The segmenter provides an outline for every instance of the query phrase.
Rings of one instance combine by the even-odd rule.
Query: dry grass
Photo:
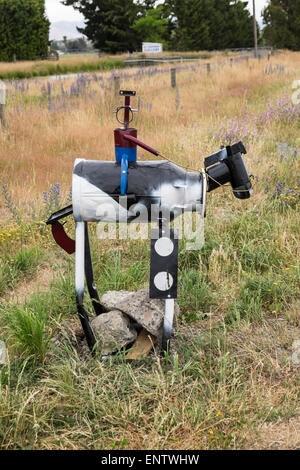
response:
[[[123,60],[130,58],[140,58],[148,55],[146,54],[139,54],[132,56],[128,56],[128,54],[118,54],[113,56],[105,54],[100,55],[96,53],[69,54],[60,56],[59,62],[55,62],[46,60],[24,61],[19,61],[14,63],[10,62],[0,62],[0,75],[3,74],[20,71],[27,71],[44,69],[48,66],[53,66],[53,64],[58,64],[62,66],[73,66],[97,63],[101,60],[110,60],[111,58]],[[207,51],[193,52],[188,53],[172,51],[167,51],[162,53],[148,56],[152,58],[171,55],[174,56],[183,56],[187,55],[190,56],[197,55],[210,58],[211,55],[213,61],[217,57],[222,56],[222,53],[215,52],[213,55]],[[229,53],[228,56],[234,56],[234,53]]]
[[[55,259],[61,259],[60,273],[47,291],[48,269],[44,271],[46,278],[36,277],[40,264],[35,262],[35,269],[17,271],[27,282],[24,310],[46,319],[41,336],[52,331],[55,339],[39,363],[34,353],[29,359],[28,347],[22,350],[9,320],[23,307],[1,302],[0,338],[7,339],[10,361],[8,368],[0,371],[0,446],[4,449],[24,448],[45,449],[255,449],[299,449],[299,366],[291,360],[293,340],[299,339],[299,239],[298,230],[299,208],[288,192],[298,186],[299,154],[294,159],[292,151],[300,147],[299,116],[289,119],[277,112],[267,119],[262,113],[276,108],[280,98],[291,99],[293,81],[300,78],[299,53],[283,52],[271,59],[220,65],[224,57],[214,57],[211,75],[198,68],[178,71],[177,78],[180,106],[176,112],[176,91],[170,88],[169,66],[159,67],[164,73],[136,75],[134,69],[120,73],[122,88],[135,89],[141,101],[137,125],[140,138],[173,160],[197,169],[203,166],[203,157],[217,150],[224,140],[236,137],[245,141],[248,152],[246,158],[247,166],[256,177],[253,198],[239,202],[226,187],[208,196],[205,244],[201,252],[180,252],[180,303],[182,312],[173,348],[173,355],[167,360],[152,356],[140,364],[125,364],[122,354],[105,363],[82,355],[69,331],[78,321],[73,319],[73,260],[62,256],[44,227],[32,222],[31,211],[42,214],[42,192],[58,181],[67,194],[71,181],[73,163],[76,157],[113,160],[113,130],[116,125],[111,112],[113,103],[112,73],[102,73],[104,88],[91,76],[79,93],[56,101],[56,95],[62,95],[61,84],[69,94],[74,77],[51,83],[51,101],[45,80],[27,81],[23,92],[21,83],[8,85],[7,128],[0,130],[0,162],[1,182],[7,185],[15,204],[27,214],[20,227],[20,236],[0,235],[4,240],[0,246],[4,289],[10,286],[17,290],[13,267],[20,247],[40,246],[55,271]],[[101,246],[93,241],[96,280],[101,293],[111,289],[136,289],[147,284],[148,254],[146,245],[116,242],[114,246],[109,242]],[[272,197],[279,181],[283,182],[284,199]],[[9,214],[8,210],[0,207],[3,232]],[[288,143],[290,151],[281,155],[278,142]],[[265,73],[265,68],[272,63],[273,73]],[[233,119],[239,124],[240,132],[235,131]],[[139,158],[148,158],[143,152],[139,150]],[[40,293],[39,284],[47,289]]]
[[[287,421],[280,420],[276,423],[265,423],[260,427],[258,431],[258,435],[253,443],[250,448],[253,449],[285,450],[295,449],[299,450],[300,442],[300,415]]]
[[[37,61],[19,61],[14,63],[12,62],[0,62],[0,74],[3,73],[12,72],[20,70],[27,71],[33,69],[38,69],[39,67],[43,67],[49,65],[53,65],[53,61],[49,61],[45,60],[41,61],[35,60]],[[72,55],[60,58],[60,64],[64,65],[65,64],[72,64],[70,65],[78,64],[78,62],[82,63],[86,63],[92,61],[99,61],[99,57],[95,54],[82,54],[78,55]]]
[[[0,77],[4,79],[11,79],[9,80],[39,77],[46,77],[50,75],[97,71],[105,70],[109,70],[115,67],[123,67],[123,61],[124,57],[120,56],[115,56],[113,57],[104,55],[100,57],[95,54],[81,54],[77,55],[69,55],[62,57],[59,61],[43,60],[29,61],[10,63],[0,62]]]
[[[218,140],[211,137],[221,123],[238,115],[247,102],[249,111],[257,113],[265,107],[267,99],[275,100],[282,95],[284,89],[291,89],[292,81],[298,77],[295,66],[297,54],[290,53],[283,55],[275,56],[274,62],[279,62],[286,67],[285,72],[268,76],[262,72],[268,62],[250,60],[248,65],[244,63],[219,67],[208,77],[205,71],[199,72],[185,71],[178,73],[177,81],[180,95],[180,111],[176,114],[175,108],[175,92],[171,89],[169,74],[156,75],[154,79],[146,77],[142,80],[122,79],[121,86],[135,89],[143,104],[138,123],[140,137],[174,160],[200,169],[202,163],[202,158],[215,150]],[[10,181],[15,196],[24,198],[24,185],[26,189],[26,197],[34,197],[36,193],[58,181],[66,185],[70,184],[73,162],[77,156],[93,159],[112,159],[113,138],[112,129],[116,124],[110,110],[114,100],[111,93],[101,89],[98,83],[91,85],[91,89],[97,89],[97,94],[93,100],[74,99],[75,104],[64,112],[49,112],[47,107],[38,108],[34,101],[23,108],[8,106],[7,115],[9,130],[1,135],[2,142],[0,151],[1,171],[4,181]],[[258,138],[248,144],[250,158],[247,162],[251,169],[266,142]],[[31,84],[26,96],[41,96],[42,79]],[[271,126],[267,131],[260,129],[261,134],[266,138],[273,135],[274,130]],[[54,83],[53,95],[60,92],[60,83]],[[277,140],[281,142],[281,127],[276,125]],[[68,79],[63,82],[66,90],[75,79]],[[147,105],[152,105],[152,111],[147,113]],[[262,172],[266,169],[260,164],[258,171]],[[109,78],[111,73],[102,76]]]
[[[41,293],[49,290],[50,286],[58,275],[59,269],[53,271],[53,267],[49,268],[40,268],[40,269],[36,276],[31,279],[20,283],[16,288],[8,292],[4,299],[0,297],[0,303],[8,302],[7,303],[11,302],[23,305],[26,300],[33,292],[37,292]]]

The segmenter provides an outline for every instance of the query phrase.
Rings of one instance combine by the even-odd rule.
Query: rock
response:
[[[91,326],[95,335],[96,340],[101,344],[101,353],[105,355],[110,354],[135,341],[137,337],[137,331],[130,326],[130,321],[123,313],[118,310],[113,310],[106,313],[101,314],[91,321]]]
[[[296,340],[294,340],[291,347],[293,348],[291,349],[296,349],[300,348],[300,339]]]
[[[300,363],[300,340],[295,340],[292,345],[293,353],[291,357],[291,361],[296,365],[299,365]]]
[[[118,291],[109,291],[102,296],[100,300],[100,302],[107,311],[116,309],[120,308],[117,306],[124,301],[128,296],[129,295],[133,293],[134,292],[124,291],[126,290],[122,290]]]
[[[6,347],[4,342],[2,341],[0,341],[0,365],[5,365],[7,363],[6,356]]]
[[[156,337],[160,335],[164,316],[164,300],[156,299],[149,299],[149,289],[143,289],[136,292],[122,291],[109,291],[101,297],[100,302],[106,310],[110,310],[117,309],[128,315],[131,319],[135,321],[150,333]],[[179,307],[175,302],[175,316],[179,314],[180,310]]]

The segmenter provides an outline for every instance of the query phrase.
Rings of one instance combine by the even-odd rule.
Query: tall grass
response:
[[[0,79],[11,80],[21,80],[29,78],[41,77],[45,77],[62,74],[106,71],[114,69],[122,69],[125,65],[123,59],[110,57],[102,58],[87,55],[74,58],[62,59],[58,62],[47,61],[27,62],[23,62],[14,64],[6,63],[0,63]]]
[[[55,62],[47,60],[23,61],[12,63],[0,62],[0,79],[15,80],[30,78],[41,77],[60,74],[105,71],[113,69],[122,69],[125,65],[125,59],[131,58],[124,54],[111,56],[107,55],[101,55],[100,57],[96,54],[70,54],[60,57],[59,62]],[[212,54],[206,52],[198,53],[184,53],[168,52],[161,54],[151,55],[151,58],[157,58],[163,55],[183,56],[187,58],[211,59],[214,60]],[[146,54],[138,54],[135,58],[145,58]],[[217,56],[222,54],[215,53]],[[230,55],[234,55],[232,52]]]
[[[144,362],[128,364],[121,353],[104,363],[87,355],[78,332],[80,325],[75,313],[74,260],[56,247],[42,221],[45,214],[68,201],[74,157],[113,160],[113,130],[116,124],[111,115],[112,105],[120,102],[114,97],[113,72],[51,82],[38,80],[13,82],[8,87],[7,128],[0,131],[0,162],[1,180],[8,190],[1,197],[1,229],[0,236],[1,274],[0,339],[7,343],[10,363],[0,369],[0,448],[5,449],[201,449],[299,448],[299,366],[292,361],[294,340],[299,339],[299,149],[300,139],[299,108],[291,102],[292,83],[299,78],[299,53],[284,52],[271,59],[272,70],[266,60],[221,65],[222,57],[214,57],[210,75],[198,67],[177,70],[180,106],[176,114],[176,93],[170,86],[169,69],[165,67],[120,72],[121,88],[137,89],[139,113],[137,124],[141,138],[175,161],[193,168],[202,168],[204,157],[226,143],[243,138],[247,148],[246,163],[253,176],[254,196],[245,202],[235,199],[229,186],[207,195],[207,215],[205,221],[205,243],[200,251],[186,251],[181,242],[179,258],[179,302],[181,312],[169,355],[163,359],[151,354]],[[110,289],[138,289],[147,286],[149,274],[149,244],[145,241],[98,241],[91,226],[91,241],[97,286],[101,294]],[[41,293],[37,275],[44,270],[58,273]],[[17,300],[19,287],[27,293],[20,303],[8,296],[12,288]],[[65,229],[74,236],[73,222],[69,220]],[[139,159],[152,158],[140,151]]]
[[[0,296],[8,289],[14,289],[26,279],[35,274],[39,266],[41,266],[43,258],[43,251],[38,247],[30,247],[32,248],[23,247],[14,254],[5,253],[3,257],[0,260]]]

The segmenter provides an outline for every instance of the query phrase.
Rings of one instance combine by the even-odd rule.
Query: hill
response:
[[[60,22],[55,22],[51,23],[50,32],[50,39],[53,40],[62,40],[63,36],[67,36],[68,39],[74,39],[83,36],[77,31],[77,27],[82,27],[84,26],[84,22],[68,21],[58,21]]]

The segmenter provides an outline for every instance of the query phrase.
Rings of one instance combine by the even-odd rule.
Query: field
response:
[[[59,61],[43,60],[8,62],[0,62],[0,79],[13,80],[40,77],[46,77],[50,75],[80,73],[103,71],[107,71],[118,68],[119,69],[124,68],[124,61],[129,58],[133,59],[146,57],[146,54],[137,54],[133,55],[123,54],[111,56],[102,53],[100,57],[95,53],[85,53],[80,54],[67,54],[60,57]],[[151,58],[170,55],[191,56],[198,56],[199,54],[193,53],[186,53],[166,52],[162,54],[151,55]],[[211,58],[212,54],[204,51],[199,55],[203,58]],[[235,53],[228,53],[228,55],[235,55]]]
[[[114,68],[122,68],[124,57],[120,56],[115,57],[104,56],[99,58],[97,54],[69,54],[71,55],[62,56],[59,61],[46,60],[24,61],[18,61],[14,63],[4,62],[0,63],[0,79],[5,79],[9,80],[30,78],[60,74],[90,72],[110,70]]]
[[[104,72],[59,80],[35,79],[7,83],[6,126],[0,130],[0,338],[8,348],[8,364],[0,366],[0,449],[295,449],[300,447],[299,373],[300,353],[294,346],[300,335],[299,257],[300,153],[300,110],[293,83],[300,78],[300,54],[283,51],[269,60],[237,60],[230,64],[226,57],[213,58],[210,75],[203,62],[178,65],[176,90],[171,88],[169,66]],[[139,112],[135,122],[140,138],[174,161],[195,169],[203,167],[203,158],[222,146],[242,139],[247,149],[246,164],[253,177],[254,196],[244,201],[234,198],[230,187],[224,187],[208,195],[204,248],[199,251],[187,251],[181,242],[179,261],[179,303],[181,310],[170,355],[162,358],[154,354],[142,362],[126,364],[123,352],[103,363],[76,346],[76,335],[79,325],[75,312],[74,281],[74,259],[56,246],[44,221],[51,212],[69,203],[74,158],[113,160],[113,130],[116,126],[112,109],[120,101],[114,97],[114,75],[120,75],[122,89],[136,89]],[[92,245],[96,282],[100,294],[112,289],[136,289],[148,286],[149,242],[99,242],[93,230]],[[139,150],[139,159],[153,159]],[[71,236],[74,231],[71,221],[66,226]]]

